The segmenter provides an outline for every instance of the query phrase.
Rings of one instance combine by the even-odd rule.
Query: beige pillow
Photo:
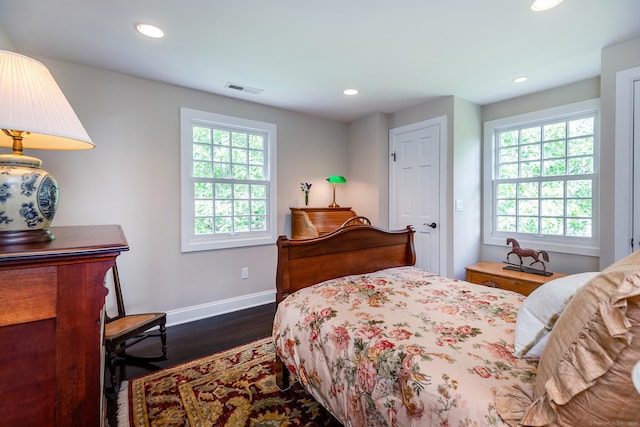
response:
[[[500,389],[496,397],[496,405],[500,414],[508,423],[529,426],[556,425],[593,425],[604,422],[639,421],[640,396],[633,386],[631,378],[632,367],[640,358],[640,252],[636,252],[614,264],[595,277],[577,292],[552,329],[539,363],[536,381],[533,389]]]

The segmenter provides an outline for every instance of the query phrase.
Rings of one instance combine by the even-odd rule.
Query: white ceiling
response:
[[[0,0],[0,26],[19,53],[53,58],[98,67],[255,102],[304,112],[348,122],[374,112],[390,113],[421,104],[441,96],[453,95],[481,105],[600,75],[601,48],[640,36],[640,0],[566,0],[553,10],[535,13],[529,8],[531,0],[110,0]],[[135,22],[153,23],[166,31],[165,39],[147,39],[134,31]],[[240,92],[225,87],[228,82],[264,90],[259,94]],[[349,86],[361,90],[357,97],[346,97],[340,92]],[[527,74],[529,81],[515,85],[512,78]]]

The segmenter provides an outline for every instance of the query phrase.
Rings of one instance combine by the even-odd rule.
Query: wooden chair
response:
[[[112,317],[106,316],[105,321],[105,359],[110,374],[112,387],[117,394],[119,390],[119,382],[116,376],[116,358],[139,363],[146,363],[167,360],[166,333],[166,313],[126,314],[121,289],[117,265],[112,266],[113,282],[118,315]],[[126,353],[128,348],[150,337],[159,337],[161,344],[161,354],[153,356],[136,356]]]

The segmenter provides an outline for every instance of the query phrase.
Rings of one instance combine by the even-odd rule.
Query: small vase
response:
[[[309,196],[308,192],[305,192],[305,206],[308,206],[309,202]]]

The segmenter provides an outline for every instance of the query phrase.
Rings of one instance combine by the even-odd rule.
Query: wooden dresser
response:
[[[43,243],[0,246],[0,357],[0,425],[25,427],[29,426],[88,427],[101,426],[104,422],[102,326],[106,290],[104,276],[122,250],[128,250],[127,242],[119,225],[101,226],[51,227],[55,240]]]
[[[356,212],[349,207],[331,208],[291,208],[291,239],[303,239],[317,237],[335,230],[343,224],[349,218],[357,216]]]
[[[477,284],[515,291],[524,295],[528,295],[541,285],[551,280],[565,276],[565,274],[555,272],[550,276],[546,276],[537,274],[508,270],[503,269],[507,264],[501,263],[484,261],[470,266],[466,267],[466,281]]]

